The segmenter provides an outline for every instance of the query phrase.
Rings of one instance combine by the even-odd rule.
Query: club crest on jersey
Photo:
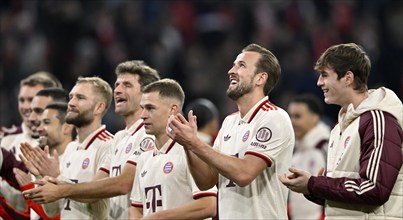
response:
[[[246,142],[248,140],[250,133],[249,129],[243,136],[242,139],[243,142]]]
[[[140,149],[144,152],[151,150],[154,148],[154,140],[152,138],[148,137],[146,138],[145,138],[141,141],[140,145]]]
[[[165,174],[169,174],[173,169],[173,163],[172,162],[168,162],[164,165],[163,170],[163,171]]]
[[[265,127],[263,127],[259,129],[256,134],[256,140],[260,141],[261,142],[266,142],[270,140],[272,136],[272,132],[269,128]]]
[[[126,154],[128,154],[132,148],[132,143],[129,143],[126,148],[125,151]]]
[[[89,158],[85,158],[82,164],[82,168],[85,169],[89,166],[90,160]]]
[[[345,140],[344,145],[344,147],[345,149],[350,142],[351,137],[349,135]]]

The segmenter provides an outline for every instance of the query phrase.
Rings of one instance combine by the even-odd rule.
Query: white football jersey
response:
[[[136,171],[135,183],[131,195],[132,207],[143,207],[143,216],[159,211],[175,208],[183,205],[203,196],[217,196],[217,191],[216,187],[206,191],[200,191],[196,185],[188,168],[186,155],[182,146],[170,139],[160,150],[156,148],[141,154],[138,160]]]
[[[246,154],[250,154],[265,160],[268,165],[266,169],[259,175],[248,185],[244,187],[240,187],[223,175],[219,175],[219,181],[218,185],[219,191],[218,209],[220,219],[287,219],[287,203],[288,189],[278,180],[278,175],[286,173],[291,165],[292,154],[294,146],[294,134],[290,119],[287,113],[282,109],[269,102],[268,97],[259,101],[242,119],[239,112],[233,114],[226,117],[219,132],[214,144],[214,148],[225,154],[240,158],[244,158]]]
[[[122,130],[116,133],[113,142],[113,146],[111,149],[111,158],[110,177],[112,177],[120,175],[123,168],[131,156],[130,163],[129,161],[130,166],[135,166],[136,157],[142,152],[141,146],[148,146],[144,149],[148,149],[148,147],[153,147],[154,143],[154,137],[146,134],[143,124],[143,120],[138,120],[128,129]],[[128,213],[130,205],[130,193],[127,194],[110,198],[110,215],[109,215],[111,219],[128,219],[129,217]]]
[[[106,130],[104,125],[88,136],[82,143],[75,141],[68,144],[61,160],[61,175],[64,179],[68,179],[74,183],[89,182],[93,180],[97,171],[101,169],[109,174],[110,160],[109,155],[113,137],[113,135]],[[61,219],[107,219],[109,212],[109,199],[102,199],[94,203],[82,203],[68,199],[64,199],[64,203],[61,209]]]

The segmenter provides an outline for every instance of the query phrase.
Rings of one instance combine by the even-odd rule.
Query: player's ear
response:
[[[172,103],[170,106],[170,115],[174,115],[178,113],[179,111],[179,107],[177,103]]]
[[[261,72],[257,74],[256,83],[258,85],[263,85],[267,82],[268,78],[268,74],[265,72]]]
[[[98,102],[95,107],[94,112],[95,113],[100,114],[102,115],[106,108],[106,103],[102,102]]]
[[[347,72],[344,77],[345,77],[345,81],[347,85],[348,87],[348,85],[352,85],[354,82],[354,73],[351,71],[347,71]]]

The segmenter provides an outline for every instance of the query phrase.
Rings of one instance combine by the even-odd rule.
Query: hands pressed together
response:
[[[294,168],[289,168],[289,171],[292,173],[288,175],[284,174],[279,176],[279,179],[286,187],[295,192],[304,194],[305,195],[309,195],[310,193],[308,189],[308,182],[312,174],[306,171]],[[323,175],[324,169],[325,168],[321,168],[318,174],[318,176]]]
[[[33,147],[27,143],[21,143],[21,149],[22,155],[19,155],[20,159],[23,161],[27,168],[31,173],[37,177],[42,176],[48,176],[55,177],[59,176],[60,172],[59,165],[59,156],[56,150],[54,150],[53,159],[49,155],[49,147],[45,146],[44,150],[38,147]]]
[[[46,176],[42,179],[33,181],[34,184],[36,184],[36,187],[22,192],[24,196],[25,196],[30,199],[36,203],[40,204],[53,202],[61,198],[59,195],[60,191],[59,185],[63,184],[62,183],[62,182],[52,177]]]
[[[26,173],[19,169],[15,168],[14,171],[16,178],[20,185],[26,185],[31,182],[36,184],[36,188],[30,189],[23,192],[23,195],[30,199],[36,203],[47,203],[55,201],[59,199],[58,194],[59,190],[58,186],[61,182],[55,178],[60,175],[59,162],[59,156],[56,150],[54,152],[53,157],[50,157],[49,152],[49,147],[46,145],[43,151],[40,147],[33,147],[27,143],[21,143],[21,148],[22,155],[19,156],[29,171],[38,179],[33,182],[30,174]],[[44,177],[42,180],[38,178]]]

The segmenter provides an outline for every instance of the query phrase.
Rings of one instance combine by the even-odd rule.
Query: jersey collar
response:
[[[269,101],[269,100],[268,96],[266,96],[263,98],[250,109],[246,115],[242,118],[240,120],[239,124],[250,123],[254,118],[259,111],[260,110],[265,110],[265,111],[273,109],[277,109],[277,107]]]
[[[175,143],[175,141],[171,139],[169,139],[159,151],[156,146],[155,148],[154,146],[154,151],[153,155],[155,156],[161,154],[169,154],[167,153],[171,150]]]
[[[107,126],[103,125],[89,135],[88,136],[82,143],[79,143],[78,149],[88,149],[88,148],[94,141],[97,137],[98,137],[103,140],[104,139],[109,139],[110,137],[110,136],[109,132],[106,131],[106,127]]]
[[[144,124],[142,119],[137,120],[132,126],[127,129],[126,127],[126,132],[132,136],[139,130],[143,127]]]

